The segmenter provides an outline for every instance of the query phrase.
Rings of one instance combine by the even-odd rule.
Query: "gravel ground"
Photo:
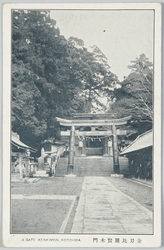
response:
[[[69,208],[71,204],[71,200],[16,200],[12,200],[12,228],[11,233],[25,233],[23,234],[31,233],[29,234],[36,233],[58,233],[63,221],[64,220]]]
[[[45,178],[35,183],[12,183],[11,189],[11,193],[14,194],[21,194],[28,195],[35,194],[54,195],[74,195],[79,196],[81,189],[82,183],[84,178],[82,177],[51,177],[49,178]]]
[[[118,178],[106,177],[106,179],[110,181],[113,185],[124,193],[126,194],[148,209],[148,210],[153,211],[153,188],[142,185],[138,183],[132,182],[125,178],[123,179]]]
[[[12,200],[11,206],[12,226],[12,233],[58,233],[63,222],[70,208],[72,200],[25,200]],[[38,182],[34,183],[12,183],[11,190],[11,194],[34,195],[68,195],[66,196],[72,195],[76,196],[76,200],[69,218],[65,231],[66,233],[70,233],[72,226],[73,221],[80,194],[83,181],[83,177],[69,178],[65,177],[55,177],[42,179]]]

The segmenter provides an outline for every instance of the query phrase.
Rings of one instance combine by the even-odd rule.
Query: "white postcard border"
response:
[[[30,4],[17,3],[13,4],[7,3],[3,5],[3,83],[3,156],[3,224],[3,246],[8,247],[159,247],[161,243],[161,166],[161,4],[157,3],[103,3],[99,4],[87,3],[83,4],[79,3],[75,4],[68,4],[64,3],[62,4],[54,3]],[[142,9],[155,9],[155,46],[154,69],[154,116],[154,192],[154,235],[114,235],[109,237],[114,238],[127,238],[130,243],[130,238],[135,238],[135,243],[139,237],[143,240],[140,244],[136,243],[132,244],[114,243],[95,244],[93,241],[94,235],[68,234],[61,235],[57,234],[47,235],[43,234],[37,235],[10,234],[10,136],[11,112],[10,108],[11,100],[11,9],[87,9]],[[97,238],[107,238],[107,235],[96,235]]]

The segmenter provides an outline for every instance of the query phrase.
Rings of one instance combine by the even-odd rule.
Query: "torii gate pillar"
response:
[[[119,162],[119,158],[118,145],[117,141],[116,126],[114,125],[112,125],[112,130],[113,138],[112,136],[113,140],[113,165],[114,173],[119,174],[120,174]]]
[[[67,173],[69,174],[73,174],[74,166],[74,153],[75,137],[75,126],[73,126],[71,127],[70,136],[70,143],[69,147],[70,145],[70,150],[69,154],[68,163]]]

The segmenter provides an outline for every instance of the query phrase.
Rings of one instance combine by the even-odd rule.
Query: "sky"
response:
[[[65,36],[66,40],[71,36],[76,37],[83,40],[86,48],[89,48],[89,46],[97,45],[100,49],[106,56],[112,72],[117,75],[120,82],[123,78],[123,77],[128,75],[130,71],[127,67],[136,58],[143,53],[148,57],[151,62],[153,62],[153,32],[154,14],[153,10],[97,10],[51,10],[51,18],[55,19],[57,23],[56,25],[60,30],[60,34]]]

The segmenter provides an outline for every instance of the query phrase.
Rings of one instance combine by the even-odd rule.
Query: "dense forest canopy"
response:
[[[113,89],[118,82],[117,76],[111,72],[105,56],[95,45],[89,52],[84,46],[84,42],[80,39],[71,37],[67,40],[60,34],[60,30],[56,26],[56,21],[51,19],[48,11],[22,10],[12,11],[12,19],[13,23],[12,28],[12,127],[13,131],[18,133],[23,141],[29,145],[38,148],[42,140],[52,137],[58,137],[58,126],[55,120],[55,116],[65,117],[69,117],[75,112],[92,112],[103,109],[107,111],[106,104],[102,102],[104,95],[107,99],[106,103],[109,103]]]

